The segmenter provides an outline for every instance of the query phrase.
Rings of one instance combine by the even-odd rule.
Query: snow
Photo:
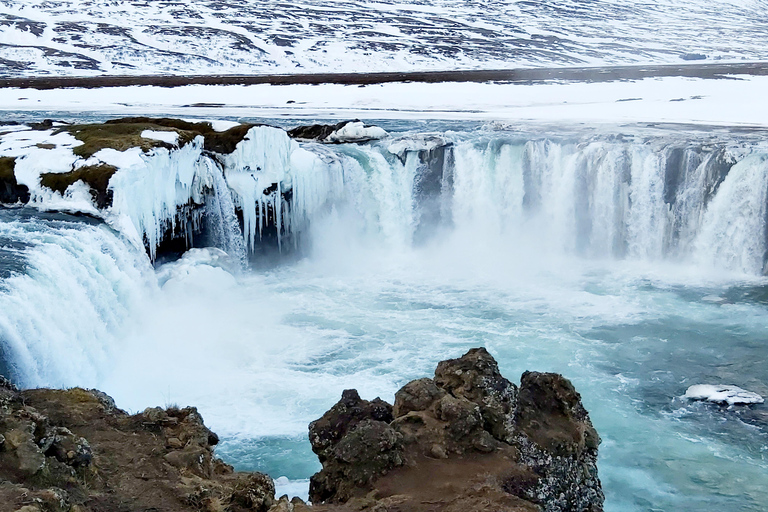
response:
[[[728,405],[743,404],[760,404],[764,402],[763,398],[757,394],[732,385],[711,385],[701,384],[689,387],[685,393],[685,397],[692,400],[702,400],[717,403],[727,403]]]
[[[346,71],[393,71],[435,69],[503,68],[529,66],[681,62],[699,55],[709,62],[768,60],[768,49],[765,44],[764,0],[669,0],[636,3],[630,0],[550,0],[546,2],[468,2],[464,0],[442,0],[438,2],[371,0],[361,2],[300,0],[288,3],[277,0],[220,3],[215,0],[161,3],[138,0],[60,0],[18,0],[0,3],[0,58],[7,62],[3,75],[232,74]]]
[[[145,130],[139,135],[143,138],[162,141],[167,143],[176,145],[178,143],[179,135],[176,131],[165,131]]]
[[[381,139],[388,136],[387,132],[382,128],[374,126],[365,126],[363,122],[350,122],[331,133],[326,139],[329,142],[356,142]]]
[[[88,161],[84,162],[84,165],[96,165],[103,163],[118,168],[127,168],[141,166],[144,164],[144,154],[141,148],[136,147],[121,151],[110,148],[101,149],[92,156]]]
[[[538,85],[491,83],[390,83],[362,87],[336,84],[314,85],[188,86],[173,88],[141,86],[88,89],[32,90],[0,89],[0,109],[23,111],[55,110],[79,112],[108,113],[114,115],[151,115],[245,117],[295,117],[349,119],[465,119],[509,122],[528,121],[563,123],[583,122],[596,123],[655,122],[767,126],[768,122],[768,102],[764,101],[764,91],[768,90],[768,76],[734,76],[729,79],[705,79],[673,77],[598,83],[564,83],[552,82]],[[187,106],[217,101],[221,106],[213,108]]]

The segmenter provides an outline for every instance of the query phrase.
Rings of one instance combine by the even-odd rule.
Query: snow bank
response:
[[[310,116],[340,119],[360,118],[377,119],[458,119],[550,122],[560,124],[571,122],[601,122],[606,123],[645,122],[768,125],[768,103],[763,99],[768,86],[768,76],[733,76],[728,79],[702,79],[675,77],[653,78],[626,82],[521,84],[487,83],[391,83],[363,87],[335,84],[315,85],[189,86],[173,88],[137,86],[94,89],[26,90],[0,89],[0,110],[64,110],[133,115],[153,115],[249,117]],[[221,104],[216,107],[194,106],[209,103],[213,98]]]

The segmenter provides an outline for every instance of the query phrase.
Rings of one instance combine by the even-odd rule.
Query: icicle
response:
[[[130,166],[119,169],[111,179],[109,186],[113,193],[113,203],[110,212],[119,217],[125,215],[129,218],[139,235],[143,236],[147,242],[152,260],[167,228],[175,231],[177,224],[177,212],[179,208],[188,204],[196,196],[201,195],[203,189],[208,183],[208,167],[200,160],[203,138],[198,136],[194,141],[173,152],[159,147],[149,154],[142,154]]]

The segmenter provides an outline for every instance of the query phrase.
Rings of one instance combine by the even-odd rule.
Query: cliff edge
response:
[[[596,466],[599,438],[572,384],[559,374],[524,372],[519,387],[502,376],[494,359],[486,350],[478,347],[460,358],[440,362],[433,378],[413,380],[398,391],[393,405],[378,398],[364,401],[355,390],[346,390],[337,404],[309,426],[310,441],[324,468],[310,479],[310,506],[297,499],[275,498],[273,481],[262,473],[239,473],[213,455],[219,438],[205,426],[196,408],[150,408],[133,416],[117,408],[112,399],[100,391],[76,388],[67,390],[34,389],[21,391],[0,377],[0,512],[233,511],[283,512],[334,511],[409,512],[602,512],[603,496]]]

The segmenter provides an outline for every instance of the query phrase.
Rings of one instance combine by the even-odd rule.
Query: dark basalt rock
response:
[[[324,142],[332,133],[340,129],[350,122],[359,122],[359,119],[343,121],[333,125],[317,124],[306,126],[300,126],[287,131],[288,135],[292,138],[308,141]]]
[[[27,186],[18,184],[14,173],[15,165],[15,158],[7,157],[0,157],[0,203],[27,203],[30,198],[29,190]]]
[[[483,348],[476,348],[471,350],[461,358],[444,361],[439,363],[435,372],[435,383],[440,387],[455,396],[465,398],[477,404],[482,414],[486,429],[498,440],[507,441],[511,439],[513,429],[511,412],[514,410],[517,393],[517,387],[501,375],[496,360]]]
[[[332,135],[346,126],[351,123],[361,123],[360,119],[354,119],[340,122],[332,125],[318,124],[306,126],[300,126],[287,131],[288,135],[293,138],[302,141],[311,141],[321,143],[330,143],[334,144],[343,143],[364,143],[375,139],[376,137],[367,136],[337,137]],[[372,125],[364,125],[365,128],[372,128]]]
[[[500,374],[496,361],[484,348],[477,348],[460,357],[439,363],[433,379],[420,379],[408,383],[396,393],[394,406],[389,414],[388,404],[377,399],[373,402],[362,401],[355,390],[346,390],[340,401],[319,420],[310,424],[310,441],[324,468],[311,478],[310,497],[314,504],[350,502],[350,510],[364,506],[405,512],[423,510],[423,502],[430,502],[430,511],[460,510],[454,507],[459,503],[466,510],[522,511],[542,509],[548,512],[601,512],[604,498],[597,474],[597,450],[600,440],[576,391],[568,380],[558,374],[525,372],[519,389]],[[442,480],[438,489],[425,473],[433,472]]]
[[[370,402],[361,399],[356,390],[345,390],[340,401],[318,420],[309,425],[311,447],[323,464],[323,469],[310,479],[310,497],[314,503],[347,501],[356,487],[364,486],[384,472],[403,464],[402,445],[402,436],[389,425],[393,418],[391,405],[377,398]]]

